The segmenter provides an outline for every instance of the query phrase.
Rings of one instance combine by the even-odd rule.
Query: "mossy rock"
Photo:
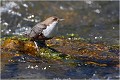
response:
[[[117,65],[119,64],[119,60],[118,53],[111,52],[111,50],[114,51],[119,51],[118,45],[117,47],[111,46],[109,46],[105,44],[95,43],[97,44],[92,44],[87,42],[83,39],[82,38],[78,38],[74,35],[73,34],[71,38],[70,34],[68,37],[62,37],[64,36],[58,37],[56,37],[50,40],[46,41],[48,47],[39,47],[39,51],[38,52],[35,46],[34,42],[33,42],[26,38],[22,37],[13,37],[5,38],[1,40],[2,42],[1,48],[3,51],[2,55],[6,51],[16,51],[20,53],[18,54],[25,54],[41,58],[53,60],[59,60],[64,62],[64,60],[72,61],[72,63],[76,63],[73,61],[77,60],[78,61],[77,63],[81,62],[85,64],[93,65],[104,66],[110,66]]]
[[[116,47],[105,45],[107,44],[96,43],[92,44],[87,41],[83,39],[78,39],[74,38],[70,39],[68,38],[64,38],[61,40],[62,39],[53,38],[53,39],[48,41],[47,43],[49,44],[49,43],[53,45],[51,47],[65,54],[69,54],[72,60],[73,59],[78,60],[79,62],[81,61],[89,64],[93,64],[92,63],[97,65],[100,64],[103,66],[104,64],[104,66],[107,65],[112,66],[118,64],[119,64],[119,56],[118,58],[119,51],[118,53],[119,49],[117,44]],[[111,50],[114,51],[115,49],[115,52],[111,52]],[[55,46],[55,45],[59,45],[60,46]]]

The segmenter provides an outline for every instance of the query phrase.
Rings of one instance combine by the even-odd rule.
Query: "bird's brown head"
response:
[[[55,16],[51,16],[53,17],[50,17],[43,21],[42,23],[48,26],[50,24],[55,21],[58,22],[58,21],[62,21],[64,19],[61,19]]]

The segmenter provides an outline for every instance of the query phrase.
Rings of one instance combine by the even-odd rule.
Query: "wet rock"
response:
[[[12,38],[14,39],[10,38],[12,39],[9,38],[7,39],[6,39],[2,45],[1,45],[3,49],[4,49],[8,50],[6,49],[11,50],[16,50],[20,51],[21,49],[21,52],[24,48],[23,45],[24,47],[24,43],[21,41],[17,39]]]
[[[35,45],[32,41],[26,41],[24,44],[24,53],[29,54],[35,56],[37,52],[37,48],[36,50]]]
[[[41,58],[53,60],[60,61],[60,62],[64,60],[72,60],[73,63],[76,63],[74,60],[78,60],[77,61],[78,64],[79,62],[81,63],[82,61],[82,64],[94,65],[101,66],[111,66],[118,65],[119,63],[119,59],[117,50],[119,49],[111,45],[111,47],[105,44],[95,43],[96,44],[86,42],[84,39],[78,38],[73,36],[71,37],[56,37],[50,40],[46,41],[46,43],[48,47],[39,47],[39,53],[37,50],[34,43],[34,42],[28,40],[30,39],[24,39],[23,37],[15,38],[9,38],[5,39],[2,43],[2,47],[3,53],[2,53],[3,55],[5,50],[14,51],[18,51],[15,53],[24,54],[25,54]]]

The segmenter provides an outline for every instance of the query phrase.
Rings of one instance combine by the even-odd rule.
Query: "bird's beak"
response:
[[[66,19],[64,19],[59,19],[59,21],[62,21]]]

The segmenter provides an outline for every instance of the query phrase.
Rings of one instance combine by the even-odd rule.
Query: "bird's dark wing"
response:
[[[27,33],[28,37],[32,38],[36,38],[41,34],[44,29],[46,29],[46,26],[40,23],[37,24]]]

